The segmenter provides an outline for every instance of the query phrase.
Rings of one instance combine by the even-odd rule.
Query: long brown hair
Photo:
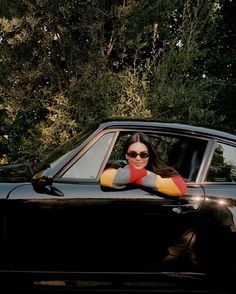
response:
[[[141,132],[136,132],[132,134],[128,137],[128,138],[124,145],[123,150],[123,152],[124,156],[127,152],[130,145],[137,142],[140,142],[147,146],[149,154],[149,158],[147,166],[146,165],[147,170],[151,171],[161,176],[162,177],[169,177],[174,176],[179,174],[174,168],[167,165],[161,158],[159,154],[155,150],[148,137],[148,136]]]

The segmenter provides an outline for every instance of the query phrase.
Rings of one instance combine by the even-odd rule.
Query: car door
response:
[[[191,245],[198,227],[198,220],[204,200],[204,194],[202,188],[193,182],[189,182],[187,194],[184,198],[176,198],[166,197],[150,190],[133,188],[118,191],[110,190],[104,191],[99,184],[99,176],[110,158],[120,132],[113,130],[101,131],[87,146],[69,162],[65,164],[64,168],[55,176],[51,188],[51,193],[37,193],[31,184],[25,185],[14,190],[9,196],[7,203],[6,230],[6,239],[8,251],[8,265],[10,270],[59,271],[139,271],[182,270],[196,266],[193,252]]]

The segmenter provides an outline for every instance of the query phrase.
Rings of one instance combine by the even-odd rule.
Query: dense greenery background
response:
[[[236,1],[226,0],[69,0],[0,0],[0,163],[9,163],[39,160],[48,152],[92,123],[106,117],[152,117],[163,120],[186,121],[232,131],[236,131],[236,74],[236,40],[235,25]]]

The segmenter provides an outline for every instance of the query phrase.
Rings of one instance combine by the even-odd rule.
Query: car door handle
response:
[[[199,209],[199,205],[198,203],[194,203],[192,204],[188,203],[188,204],[179,205],[173,204],[164,204],[163,207],[171,209],[172,211],[178,214],[191,212],[195,211]]]

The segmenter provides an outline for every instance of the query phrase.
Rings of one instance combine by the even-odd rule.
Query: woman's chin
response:
[[[142,165],[134,165],[136,169],[141,169],[145,166]]]

